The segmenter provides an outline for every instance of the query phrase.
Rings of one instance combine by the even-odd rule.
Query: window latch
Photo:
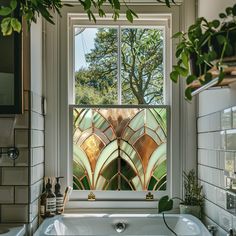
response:
[[[152,193],[150,192],[149,191],[146,195],[146,199],[147,201],[151,201],[154,200],[154,197]]]
[[[95,201],[96,199],[95,194],[92,192],[91,191],[88,195],[88,201]]]

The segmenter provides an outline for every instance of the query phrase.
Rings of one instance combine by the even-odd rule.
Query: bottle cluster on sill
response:
[[[57,215],[62,214],[64,209],[64,196],[61,192],[60,178],[64,178],[62,177],[56,177],[55,191],[53,193],[52,186],[52,180],[49,178],[47,178],[47,182],[45,187],[45,183],[44,181],[42,196],[41,194],[40,205],[40,216],[43,218],[56,216],[54,215],[59,214]]]

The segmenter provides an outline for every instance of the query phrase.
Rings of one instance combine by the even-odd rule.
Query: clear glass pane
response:
[[[74,121],[73,125],[74,129],[73,146],[73,171],[74,189],[79,190],[89,189],[94,190],[124,190],[129,191],[152,190],[166,190],[166,176],[167,172],[166,157],[167,148],[166,117],[166,108],[144,108],[140,109],[134,108],[74,108]],[[80,124],[85,122],[84,120],[93,127],[86,129]],[[109,129],[112,134],[111,138],[107,139],[107,132]],[[150,120],[150,114],[153,126],[147,127]],[[89,116],[84,114],[92,114]]]
[[[163,30],[159,29],[151,28],[121,28],[121,68],[122,90],[122,104],[164,104],[163,89],[164,74],[163,65],[163,47],[164,43]]]
[[[75,90],[75,104],[117,104],[117,63],[118,59],[117,32],[118,32],[117,28],[102,27],[92,28],[88,28],[76,27],[74,31],[74,39],[75,45],[74,50]]]

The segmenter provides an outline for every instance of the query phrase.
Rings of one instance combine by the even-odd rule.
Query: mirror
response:
[[[22,57],[21,50],[21,34],[17,33],[13,33],[12,35],[8,36],[3,36],[0,31],[0,114],[17,114],[22,113],[22,84],[21,55]],[[4,5],[5,0],[0,0],[0,6]],[[16,10],[15,15],[20,16]]]

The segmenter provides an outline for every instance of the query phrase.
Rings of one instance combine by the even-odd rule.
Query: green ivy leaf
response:
[[[168,211],[173,209],[173,200],[168,197],[170,196],[165,195],[167,196],[164,196],[159,200],[158,205],[158,209],[159,213],[161,213],[165,211]]]
[[[170,79],[175,83],[177,83],[178,82],[179,74],[177,71],[172,71],[170,74]]]
[[[11,21],[11,25],[14,31],[18,32],[19,34],[21,30],[21,24],[18,19],[14,18],[12,18]]]
[[[178,32],[176,33],[171,37],[174,38],[179,38],[181,35],[182,37],[184,33],[182,32]]]
[[[227,7],[226,10],[226,12],[228,16],[232,14],[232,9],[234,8],[230,7]]]
[[[181,76],[186,77],[188,74],[189,70],[181,66],[173,66],[174,68]]]
[[[220,13],[219,16],[221,19],[227,18],[226,14],[222,13]]]
[[[129,22],[133,23],[133,17],[132,13],[130,9],[129,9],[127,10],[126,11],[126,18],[127,18]]]
[[[193,81],[197,80],[197,77],[194,75],[189,75],[186,80],[187,85],[191,84]]]
[[[210,82],[212,79],[212,74],[210,73],[206,73],[204,77],[206,83]]]
[[[10,5],[12,10],[15,10],[17,6],[17,0],[11,0]]]
[[[119,0],[113,0],[114,6],[114,8],[120,10],[120,4]]]
[[[192,90],[192,88],[191,87],[187,87],[185,90],[185,98],[190,101],[192,100],[192,94],[191,96]]]
[[[9,7],[1,7],[0,10],[0,16],[7,16],[11,14],[12,13],[12,9]]]
[[[232,9],[232,12],[235,17],[236,15],[236,4],[235,4]]]
[[[214,28],[218,28],[220,25],[220,21],[218,20],[213,20],[212,23],[212,25]]]
[[[186,68],[188,68],[189,64],[189,62],[188,53],[185,51],[183,51],[181,55],[181,58],[183,63]]]

